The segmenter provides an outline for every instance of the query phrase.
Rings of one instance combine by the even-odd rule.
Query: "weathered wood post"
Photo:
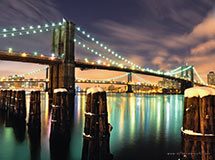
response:
[[[4,91],[0,90],[0,110],[2,110],[3,106],[2,108],[3,104],[2,105],[3,102],[3,92]]]
[[[84,138],[83,143],[82,156],[82,160],[107,159],[108,160],[113,159],[113,155],[110,152],[109,139],[110,141],[110,125],[108,122],[108,115],[107,108],[106,93],[102,88],[96,87],[97,88],[92,88],[87,91],[87,100],[86,105],[85,120],[85,124],[83,136]]]
[[[6,100],[7,91],[5,90],[3,90],[2,95],[2,109],[5,110]]]
[[[13,90],[12,93],[11,99],[10,112],[13,113],[14,113],[15,105],[16,101],[16,97],[17,91]]]
[[[40,91],[31,91],[30,98],[30,107],[29,114],[28,127],[28,131],[30,143],[30,148],[31,158],[32,160],[36,160],[40,159],[41,140],[41,117],[40,100]]]
[[[9,109],[11,102],[12,90],[7,90],[6,96],[6,100],[5,107],[6,110]]]
[[[214,89],[207,87],[195,87],[185,90],[185,98],[184,113],[183,126],[182,131],[184,134],[200,136],[207,136],[214,137],[215,135],[215,89]]]
[[[69,107],[68,97],[68,93],[67,89],[63,88],[59,88],[54,90],[54,95],[52,111],[52,120],[50,138],[50,143],[51,159],[54,160],[64,159],[68,159],[69,155],[69,146],[71,137],[71,133],[72,123],[70,120],[71,117],[69,117],[69,110],[68,105]]]
[[[28,124],[29,126],[33,126],[36,127],[36,126],[40,127],[41,120],[41,116],[40,101],[40,91],[32,91],[30,95],[30,104],[29,119]]]
[[[25,91],[23,90],[21,91],[17,91],[16,98],[15,106],[14,111],[17,116],[20,117],[26,118],[26,106]]]

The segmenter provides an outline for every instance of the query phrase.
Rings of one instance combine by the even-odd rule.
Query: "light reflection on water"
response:
[[[115,158],[122,159],[131,158],[135,159],[135,155],[141,155],[144,157],[152,156],[152,158],[155,158],[163,156],[168,152],[180,152],[181,148],[181,138],[180,127],[182,126],[183,106],[183,96],[179,95],[145,95],[123,94],[108,94],[107,101],[108,99],[108,117],[109,121],[113,127],[111,134],[110,144],[111,150]],[[27,132],[24,135],[25,139],[21,142],[17,142],[14,135],[14,131],[13,127],[6,127],[2,117],[0,115],[0,160],[10,160],[15,159],[17,160],[30,159],[30,150],[29,148],[30,144]],[[82,136],[84,124],[84,112],[86,101],[86,95],[78,94],[75,99],[76,107],[75,105],[74,127],[71,134],[70,151],[70,159],[76,160],[81,159],[82,147]],[[41,120],[42,118],[41,127],[41,148],[40,159],[43,160],[50,159],[49,143],[50,125],[50,119],[48,105],[47,95],[42,95],[41,100],[42,111]],[[27,96],[27,105],[29,101],[29,96]]]

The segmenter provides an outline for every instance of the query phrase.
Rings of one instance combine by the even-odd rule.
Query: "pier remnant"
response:
[[[215,89],[214,89],[207,87],[195,87],[185,90],[185,91],[184,114],[182,132],[185,134],[199,136],[205,136],[214,137],[215,135]]]
[[[89,160],[98,159],[98,160],[102,159],[108,160],[113,159],[113,155],[110,152],[110,147],[109,143],[110,139],[110,130],[111,126],[108,122],[107,101],[106,96],[106,92],[102,90],[104,89],[97,87],[92,88],[88,89],[87,94],[86,110],[85,115],[85,124],[83,136],[84,138],[83,143],[82,156],[82,160]]]

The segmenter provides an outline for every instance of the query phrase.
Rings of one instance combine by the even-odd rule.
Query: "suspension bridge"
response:
[[[51,54],[40,53],[36,52],[32,53],[22,52],[16,52],[11,49],[7,50],[8,51],[2,50],[0,52],[0,60],[24,62],[41,64],[44,65],[48,65],[47,72],[47,76],[49,84],[49,91],[52,92],[56,88],[61,88],[61,87],[69,89],[71,92],[75,92],[75,83],[96,83],[105,84],[114,83],[109,80],[91,80],[75,79],[75,68],[80,68],[81,70],[92,69],[108,70],[112,71],[127,72],[126,76],[128,77],[128,81],[126,82],[115,81],[116,84],[126,84],[128,87],[127,92],[132,92],[132,74],[130,73],[141,75],[146,75],[158,77],[165,78],[177,81],[181,84],[181,90],[183,91],[187,88],[191,87],[194,85],[207,85],[200,76],[196,70],[194,66],[186,65],[181,66],[169,71],[154,70],[152,69],[143,67],[131,61],[127,58],[112,49],[104,43],[97,39],[89,33],[79,27],[77,27],[71,22],[64,20],[62,22],[46,24],[43,25],[17,27],[11,27],[0,30],[0,38],[3,39],[8,38],[12,38],[16,36],[30,36],[36,34],[42,34],[43,32],[47,32],[52,31],[52,50]],[[93,62],[89,61],[88,58],[81,60],[75,58],[75,47],[78,47],[86,52],[104,60],[103,64],[101,61]],[[139,78],[142,83],[146,84],[143,79]]]

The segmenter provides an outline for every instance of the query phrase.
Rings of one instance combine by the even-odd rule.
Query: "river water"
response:
[[[149,95],[127,94],[116,94],[112,93],[107,95],[108,105],[108,117],[109,121],[113,127],[110,138],[110,150],[115,159],[123,160],[132,159],[136,160],[141,159],[178,159],[178,154],[182,152],[182,141],[180,129],[182,125],[183,115],[183,109],[184,99],[182,95]],[[45,93],[41,97],[41,108],[42,112],[41,119],[41,136],[37,136],[33,137],[29,134],[27,125],[25,126],[16,125],[3,113],[0,114],[0,160],[43,160],[56,159],[50,146],[50,132],[51,124],[48,107],[48,97]],[[71,137],[68,146],[64,146],[63,150],[64,150],[62,157],[65,159],[77,160],[81,159],[82,153],[84,118],[84,114],[86,99],[86,95],[82,94],[77,94],[75,98],[75,113],[74,126],[71,133]],[[29,109],[29,94],[27,97],[27,112]],[[54,152],[58,152],[58,148],[54,148]],[[27,116],[26,121],[29,120]]]

